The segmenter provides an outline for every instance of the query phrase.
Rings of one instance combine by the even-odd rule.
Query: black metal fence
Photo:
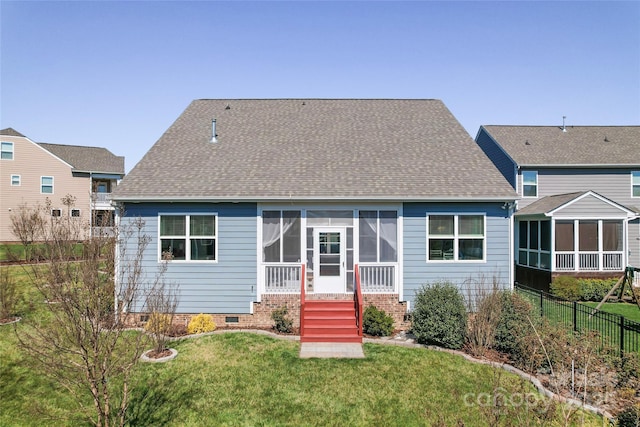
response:
[[[559,323],[576,331],[597,331],[602,339],[602,344],[623,352],[640,352],[640,323],[629,320],[622,316],[597,310],[584,304],[568,301],[539,290],[516,284],[514,289],[529,300],[540,310],[541,315],[553,322]]]

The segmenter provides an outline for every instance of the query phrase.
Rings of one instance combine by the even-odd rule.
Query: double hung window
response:
[[[193,214],[189,215],[160,215],[160,255],[161,259],[180,261],[217,261],[217,216],[210,214]]]
[[[485,245],[485,215],[441,215],[429,215],[427,219],[427,261],[484,261]]]

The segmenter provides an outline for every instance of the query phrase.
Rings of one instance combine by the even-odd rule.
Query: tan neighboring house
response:
[[[51,216],[69,216],[78,220],[88,222],[92,220],[94,226],[108,224],[114,218],[114,208],[111,204],[111,193],[124,175],[124,157],[115,155],[105,148],[41,143],[37,143],[11,128],[0,130],[0,242],[12,242],[17,240],[11,230],[11,217],[23,204],[32,207],[45,204],[48,198],[51,202]],[[69,194],[76,198],[74,207],[70,211],[62,204],[62,198]]]

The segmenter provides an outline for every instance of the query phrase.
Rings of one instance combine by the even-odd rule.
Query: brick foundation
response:
[[[262,296],[262,301],[253,304],[253,314],[211,314],[217,327],[234,328],[271,328],[274,323],[270,316],[273,310],[286,306],[288,310],[288,316],[292,321],[295,329],[300,325],[300,294],[268,294]],[[398,294],[363,294],[363,308],[373,305],[389,314],[394,320],[394,328],[400,330],[408,330],[411,323],[405,320],[407,303],[398,301]],[[307,294],[306,299],[339,300],[353,300],[353,294]],[[172,324],[179,326],[186,327],[190,319],[200,313],[176,313]],[[146,315],[142,313],[133,314],[131,323],[141,327],[144,323]]]

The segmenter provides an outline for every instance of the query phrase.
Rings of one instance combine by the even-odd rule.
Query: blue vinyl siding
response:
[[[252,203],[230,204],[223,203],[191,204],[182,203],[160,204],[129,204],[125,206],[126,215],[122,219],[121,224],[125,225],[134,218],[141,217],[145,222],[145,233],[151,240],[145,252],[143,266],[150,283],[161,265],[158,261],[158,214],[216,213],[218,224],[218,258],[216,263],[204,262],[170,262],[165,275],[166,282],[176,284],[179,290],[179,298],[178,313],[210,313],[241,314],[250,312],[250,305],[256,298],[257,257],[256,253],[257,241],[256,223],[257,205]],[[129,250],[135,249],[131,246]]]
[[[513,261],[509,248],[509,220],[506,210],[501,209],[502,203],[453,203],[445,204],[409,203],[404,205],[404,228],[403,232],[404,250],[403,280],[404,286],[404,299],[413,302],[415,292],[425,284],[441,281],[449,281],[459,286],[465,297],[474,296],[475,286],[469,283],[484,279],[485,286],[492,287],[494,277],[499,278],[500,285],[505,288],[510,287],[509,278],[510,266]],[[438,213],[458,214],[471,213],[484,213],[486,217],[486,228],[485,232],[486,246],[485,262],[427,262],[426,223],[426,215]]]
[[[507,155],[485,130],[481,127],[476,138],[476,142],[487,156],[494,164],[500,172],[515,190],[517,185],[516,172],[516,166],[512,159]]]

